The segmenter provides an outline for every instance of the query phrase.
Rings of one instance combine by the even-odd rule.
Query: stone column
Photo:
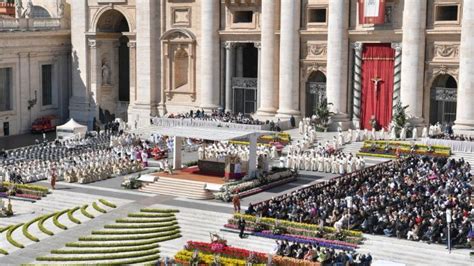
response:
[[[236,55],[236,77],[243,77],[243,44],[237,44]]]
[[[233,70],[234,62],[233,58],[234,52],[234,43],[230,42],[226,42],[225,45],[226,54],[225,61],[226,59],[225,67],[226,65],[225,74],[225,111],[232,111],[233,98],[232,91],[232,79],[234,71]]]
[[[181,169],[182,159],[182,144],[183,138],[181,137],[174,136],[173,157],[173,169],[176,170],[177,170]]]
[[[280,49],[280,74],[279,85],[280,89],[279,94],[279,106],[278,115],[279,117],[300,116],[299,105],[299,60],[300,44],[299,35],[300,13],[300,0],[281,0],[281,10]]]
[[[393,91],[392,110],[392,114],[395,109],[396,104],[400,101],[401,81],[401,59],[402,47],[401,43],[392,43],[391,48],[395,49],[394,70],[394,80]]]
[[[403,105],[408,105],[407,114],[410,118],[409,120],[412,125],[419,125],[423,123],[422,111],[423,107],[422,101],[423,97],[423,81],[425,50],[425,32],[426,24],[427,0],[420,0],[418,1],[405,1],[403,15],[403,40],[402,44],[404,51],[402,54],[401,71],[401,93],[400,97]]]
[[[88,74],[87,61],[87,40],[85,34],[88,31],[87,24],[88,13],[87,0],[77,0],[75,1],[71,1],[71,29],[72,27],[71,36],[72,54],[71,59],[72,73],[72,95],[69,106],[70,113],[70,117],[74,118],[77,121],[83,123],[88,123],[89,117],[89,91],[87,87]]]
[[[260,106],[261,96],[261,43],[259,42],[254,43],[254,45],[258,50],[258,58],[257,65],[258,63],[257,76],[257,97],[256,110],[254,111],[257,111]]]
[[[94,116],[98,122],[99,120],[99,112],[100,90],[102,82],[101,69],[101,64],[98,51],[98,46],[100,46],[100,42],[94,38],[88,39],[90,61],[90,71],[89,75],[90,79],[90,83],[89,86],[91,94],[91,103],[90,101],[91,112],[93,112],[93,118]],[[111,67],[109,64],[109,70]]]
[[[459,58],[460,61],[459,66],[459,80],[457,96],[457,105],[455,127],[453,128],[457,131],[459,130],[470,131],[469,134],[473,135],[474,125],[474,107],[473,103],[474,95],[474,36],[474,1],[463,1],[463,13],[461,33],[460,53]]]
[[[360,128],[360,116],[361,94],[361,81],[362,75],[361,70],[362,66],[362,53],[363,45],[360,41],[352,44],[352,48],[354,49],[354,63],[353,86],[353,124],[355,128]]]
[[[161,58],[160,23],[159,17],[160,11],[160,1],[137,0],[136,3],[136,26],[138,30],[136,32],[136,57],[139,61],[132,64],[136,64],[136,85],[135,102],[129,105],[128,114],[128,123],[133,125],[136,120],[140,126],[150,124],[150,115],[154,115],[158,112],[156,108],[160,98]]]
[[[275,23],[274,14],[276,10],[276,1],[272,0],[262,0],[261,29],[261,45],[262,49],[260,49],[259,54],[261,65],[261,68],[259,62],[259,79],[260,89],[259,87],[260,95],[260,105],[257,114],[264,116],[273,116],[277,109],[277,103],[274,80],[275,48],[275,44],[276,40],[275,35]]]
[[[136,70],[136,42],[135,40],[131,40],[126,44],[129,48],[129,56],[130,76],[130,100],[129,98],[130,103],[128,104],[132,105],[135,103],[136,99]]]
[[[200,102],[201,108],[208,109],[213,109],[218,107],[219,95],[218,80],[219,82],[219,38],[218,34],[219,22],[219,10],[219,1],[215,0],[201,0],[201,24],[200,59],[201,68],[200,66],[201,73],[200,77],[201,81],[200,85]]]
[[[327,67],[327,91],[326,89],[328,103],[332,103],[331,109],[335,114],[332,118],[331,130],[341,126],[344,129],[349,126],[349,118],[347,114],[347,99],[348,91],[347,87],[348,73],[348,52],[349,47],[348,38],[349,12],[349,0],[329,0],[328,28]]]

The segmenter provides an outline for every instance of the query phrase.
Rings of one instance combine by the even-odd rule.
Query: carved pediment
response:
[[[326,66],[318,63],[319,62],[312,62],[314,63],[304,65],[302,69],[302,80],[305,81],[306,81],[313,72],[319,71],[323,73],[326,73]]]

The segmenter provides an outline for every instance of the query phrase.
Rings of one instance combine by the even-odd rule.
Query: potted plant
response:
[[[326,98],[323,98],[322,100],[314,109],[315,120],[316,126],[317,131],[322,131],[326,132],[329,124],[329,120],[331,115],[335,114],[329,110],[329,106],[333,104],[332,103],[328,103]]]
[[[404,106],[402,105],[400,101],[398,101],[394,108],[394,110],[392,120],[392,124],[395,128],[395,130],[397,137],[400,136],[400,132],[402,128],[404,128],[407,124],[407,119],[406,110],[409,106],[408,105]]]

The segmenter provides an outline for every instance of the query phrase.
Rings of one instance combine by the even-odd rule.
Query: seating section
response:
[[[105,225],[103,229],[92,231],[91,235],[80,237],[77,242],[66,243],[65,247],[60,249],[52,250],[50,255],[38,257],[36,260],[42,263],[48,263],[55,262],[59,263],[114,264],[142,264],[155,263],[160,257],[159,242],[161,242],[181,237],[180,230],[175,214],[176,210],[171,210],[147,208],[135,213],[130,213],[126,218],[118,219],[113,224]]]

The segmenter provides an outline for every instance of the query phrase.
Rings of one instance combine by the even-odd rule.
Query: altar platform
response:
[[[154,182],[145,183],[140,191],[157,194],[176,196],[194,199],[213,199],[214,197],[213,192],[217,192],[226,181],[223,177],[214,176],[200,173],[198,167],[191,167],[180,170],[174,170],[172,174],[161,172],[151,174],[149,175],[154,176]]]

